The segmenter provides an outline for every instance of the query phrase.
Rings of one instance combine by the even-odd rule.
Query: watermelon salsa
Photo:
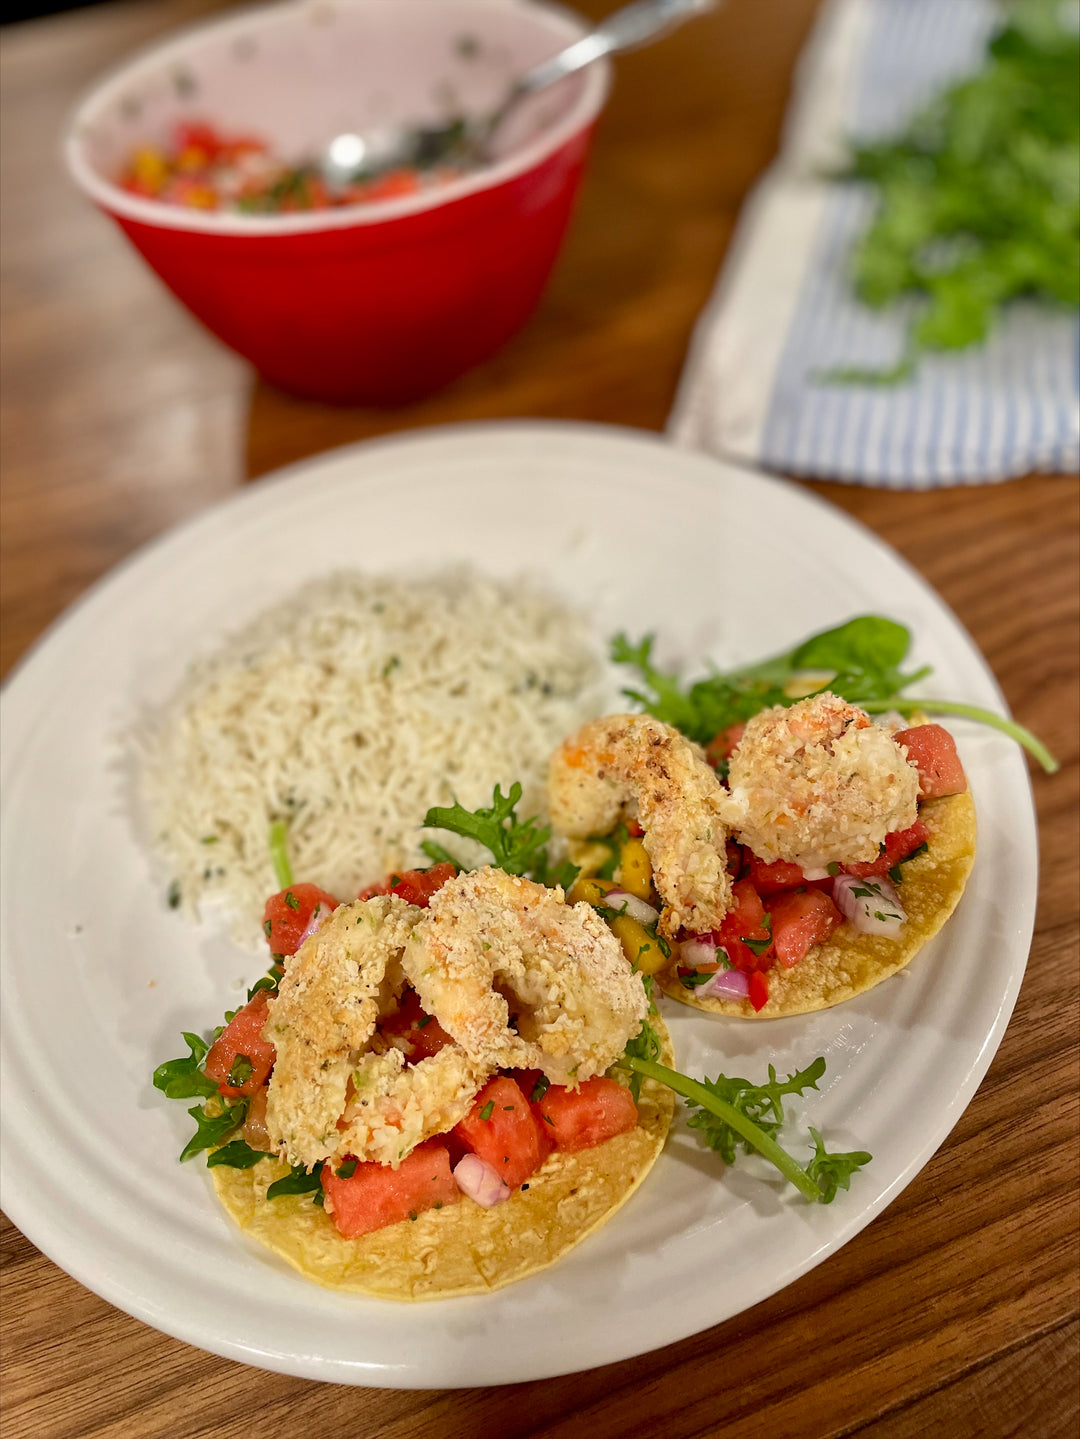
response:
[[[896,887],[903,883],[903,865],[927,849],[931,831],[920,817],[907,829],[887,835],[875,860],[829,867],[823,878],[809,877],[795,864],[782,860],[767,862],[733,839],[726,842],[733,903],[719,929],[704,935],[681,934],[675,970],[682,987],[709,997],[747,1001],[759,1012],[769,1000],[769,974],[777,963],[788,969],[796,965],[847,921],[869,932],[895,934],[904,922]],[[568,900],[590,902],[609,921],[633,967],[648,975],[666,968],[674,950],[658,933],[659,908],[639,824],[631,820],[595,844],[603,847],[608,859],[569,889]],[[968,785],[951,734],[938,724],[925,724],[894,734],[919,772],[919,802],[965,791]],[[743,736],[744,722],[724,728],[705,748],[706,756],[725,784],[728,764]],[[887,910],[888,922],[862,921],[860,898],[878,917]],[[854,902],[840,892],[855,879],[863,881],[853,889]]]
[[[315,162],[291,164],[273,153],[266,139],[250,134],[229,134],[206,120],[177,122],[165,143],[139,145],[129,155],[117,179],[122,188],[135,195],[186,208],[256,215],[292,213],[368,203],[415,194],[425,188],[446,184],[461,172],[447,165],[425,171],[406,166],[366,179],[360,174],[344,187],[330,189]]]
[[[790,969],[816,946],[825,943],[846,918],[837,901],[838,881],[850,888],[846,875],[872,883],[872,900],[895,904],[896,889],[903,881],[902,865],[927,849],[930,831],[921,818],[905,830],[887,835],[877,858],[870,862],[830,866],[826,878],[808,878],[797,865],[784,861],[765,862],[745,846],[728,842],[728,866],[733,882],[733,905],[718,931],[706,935],[686,937],[676,971],[683,986],[727,999],[747,998],[757,1012],[768,1002],[768,973],[777,963]],[[919,802],[964,792],[968,786],[952,735],[938,724],[926,724],[898,731],[894,736],[920,773]],[[727,763],[739,744],[745,724],[725,728],[706,748],[706,756],[724,778]],[[894,934],[900,924],[871,931]]]
[[[465,1194],[487,1207],[529,1186],[529,1181],[555,1148],[577,1153],[637,1127],[638,1113],[631,1091],[613,1079],[597,1076],[573,1090],[550,1084],[540,1071],[505,1071],[494,1074],[477,1096],[469,1113],[448,1133],[419,1144],[395,1167],[354,1158],[320,1163],[309,1173],[300,1166],[268,1188],[267,1197],[310,1192],[345,1238],[353,1238],[461,1200]],[[283,973],[283,963],[339,904],[334,897],[313,884],[296,883],[269,897],[264,910],[264,927],[274,964],[241,1009],[228,1015],[209,1046],[189,1033],[190,1057],[159,1066],[153,1082],[170,1097],[206,1096],[208,1104],[189,1111],[200,1127],[181,1158],[211,1148],[208,1164],[248,1168],[267,1156],[271,1142],[265,1125],[266,1097],[275,1059],[274,1045],[262,1037],[269,1002]],[[437,1053],[452,1038],[422,1009],[416,991],[406,985],[395,1011],[383,1019],[378,1031],[403,1051],[407,1066]],[[393,894],[426,909],[433,894],[457,872],[454,864],[440,863],[428,869],[396,873],[359,895]]]

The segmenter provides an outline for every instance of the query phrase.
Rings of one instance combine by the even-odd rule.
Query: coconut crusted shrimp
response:
[[[394,1047],[377,1048],[376,1026],[380,1016],[392,1008],[405,982],[400,958],[423,911],[390,895],[340,907],[288,960],[277,998],[270,1001],[264,1035],[275,1044],[276,1060],[268,1091],[266,1125],[275,1149],[283,1158],[307,1166],[339,1154],[394,1164],[425,1138],[450,1127],[465,1115],[490,1072],[454,1044],[406,1069],[403,1053]]]
[[[662,934],[673,937],[681,927],[698,934],[718,928],[731,903],[731,885],[726,866],[725,792],[699,747],[670,726],[648,715],[611,715],[587,723],[559,747],[551,761],[547,788],[553,828],[577,839],[610,832],[627,806],[635,804],[663,909],[659,927]]]
[[[810,878],[830,864],[873,861],[887,833],[908,828],[916,819],[920,777],[888,730],[874,723],[864,711],[826,690],[786,708],[779,706],[763,711],[750,720],[730,762],[728,822],[751,851],[766,861],[783,860],[799,865]]]
[[[628,967],[620,943],[589,904],[566,905],[561,892],[489,867],[451,879],[433,897],[428,912],[413,931],[401,962],[424,1007],[474,1060],[492,1067],[540,1068],[553,1083],[569,1085],[602,1073],[617,1059],[649,1010],[641,977]]]

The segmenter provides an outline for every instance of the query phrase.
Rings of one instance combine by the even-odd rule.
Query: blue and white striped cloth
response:
[[[668,429],[675,442],[791,474],[900,488],[982,483],[1038,471],[1061,472],[1080,469],[1080,335],[1075,315],[1032,303],[1012,304],[983,346],[921,357],[915,377],[892,387],[821,384],[814,375],[835,366],[889,366],[901,356],[906,330],[904,313],[871,311],[853,299],[850,281],[851,248],[867,221],[874,200],[860,187],[828,182],[821,177],[843,157],[845,137],[878,138],[894,132],[933,92],[977,66],[1001,11],[989,0],[830,0],[802,64],[780,157],[748,202],[716,293],[698,326]]]

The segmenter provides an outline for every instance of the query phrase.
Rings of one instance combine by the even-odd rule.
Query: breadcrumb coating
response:
[[[394,896],[379,896],[339,908],[288,960],[277,998],[270,1000],[264,1034],[275,1046],[277,1056],[268,1091],[266,1122],[275,1153],[309,1168],[319,1160],[348,1155],[395,1165],[420,1141],[455,1124],[465,1113],[490,1073],[453,1046],[406,1069],[400,1050],[373,1051],[378,1018],[392,1009],[405,983],[400,958],[423,911]]]
[[[548,792],[552,824],[559,833],[576,838],[610,833],[622,816],[634,812],[644,832],[643,842],[651,860],[655,887],[663,905],[659,931],[670,938],[682,928],[697,934],[718,928],[731,904],[731,884],[726,865],[725,791],[700,748],[672,727],[648,715],[610,715],[585,724],[556,750],[549,769]]]
[[[417,924],[401,960],[406,974],[418,993],[422,1004],[473,1060],[494,1067],[540,1068],[553,1083],[569,1085],[604,1072],[619,1056],[649,1010],[641,977],[630,969],[618,940],[589,904],[567,905],[561,892],[489,867],[453,878],[436,893],[424,918]]]
[[[919,775],[887,728],[875,724],[864,711],[826,690],[789,707],[775,706],[752,717],[730,762],[727,820],[742,842],[765,861],[783,860],[799,865],[809,878],[820,877],[830,863],[855,863],[875,860],[886,834],[911,827],[917,816]]]

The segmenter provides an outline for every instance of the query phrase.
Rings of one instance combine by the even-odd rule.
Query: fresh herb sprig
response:
[[[928,666],[905,671],[902,667],[911,647],[911,634],[905,626],[883,616],[865,615],[810,636],[792,649],[755,664],[727,672],[718,672],[685,686],[674,673],[660,672],[651,662],[653,636],[647,636],[635,646],[621,633],[611,641],[611,660],[637,668],[645,689],[624,689],[623,694],[699,743],[706,744],[723,730],[773,705],[792,706],[806,691],[797,683],[808,675],[829,674],[811,693],[826,689],[874,714],[894,710],[907,718],[920,711],[963,716],[1001,731],[1026,749],[1051,774],[1060,766],[1045,745],[1022,725],[981,707],[949,700],[904,697],[902,692],[932,672]]]
[[[815,1087],[825,1068],[825,1058],[819,1058],[806,1068],[780,1081],[770,1064],[768,1083],[758,1086],[745,1079],[720,1076],[699,1081],[628,1049],[618,1064],[668,1087],[684,1099],[690,1107],[701,1110],[688,1121],[703,1143],[720,1153],[726,1164],[734,1163],[739,1149],[763,1155],[810,1202],[831,1204],[839,1188],[849,1189],[852,1176],[873,1158],[865,1151],[829,1153],[818,1131],[810,1129],[816,1153],[804,1167],[780,1145],[776,1137],[784,1121],[783,1098]]]
[[[628,1061],[632,1059],[640,1059],[654,1062],[660,1059],[662,1052],[662,1045],[659,1035],[650,1020],[658,1014],[653,994],[654,982],[652,975],[643,975],[642,981],[649,1004],[649,1010],[637,1033],[627,1044],[623,1056],[615,1067],[630,1068]],[[628,1087],[636,1103],[639,1099],[642,1077],[641,1072],[631,1071]]]
[[[578,875],[577,867],[567,864],[551,867],[546,847],[551,837],[550,828],[539,826],[535,816],[522,820],[517,818],[516,807],[522,796],[522,784],[514,781],[507,795],[503,795],[500,784],[495,786],[492,805],[469,811],[456,800],[452,807],[434,807],[428,810],[423,822],[425,827],[442,829],[480,843],[490,851],[494,865],[511,875],[532,877],[546,885],[560,884],[567,889]],[[426,840],[422,846],[428,856],[443,861],[458,862],[441,846]]]
[[[912,295],[920,300],[899,364],[878,369],[839,367],[818,377],[831,382],[889,384],[908,378],[923,351],[959,349],[984,339],[1003,305],[1024,294],[1060,307],[1080,305],[1080,36],[1060,0],[1022,0],[1012,5],[1005,25],[991,40],[981,69],[945,90],[894,138],[855,147],[845,179],[865,182],[876,191],[877,211],[854,251],[853,275],[856,294],[867,305],[881,309]]]

